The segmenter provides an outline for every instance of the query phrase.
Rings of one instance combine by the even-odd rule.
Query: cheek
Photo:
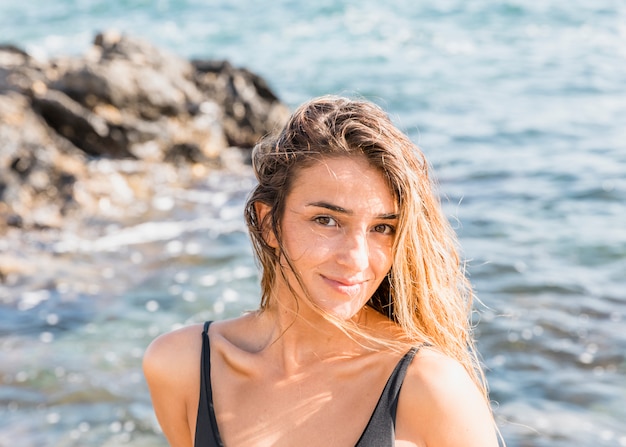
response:
[[[293,261],[306,260],[314,261],[326,257],[330,253],[334,252],[336,248],[332,239],[325,235],[306,226],[302,227],[291,225],[284,234],[283,243],[286,253]]]
[[[379,247],[371,253],[371,262],[378,270],[382,271],[386,274],[390,269],[392,265],[393,261],[393,256],[392,249],[391,245],[383,245],[385,246]]]
[[[309,236],[302,239],[299,245],[299,251],[301,255],[306,257],[313,262],[322,262],[332,257],[337,254],[339,248],[336,240],[317,234],[312,232]]]

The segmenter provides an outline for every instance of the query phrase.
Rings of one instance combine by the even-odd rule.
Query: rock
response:
[[[67,139],[77,147],[83,150],[86,154],[96,156],[111,156],[115,158],[135,158],[129,150],[129,144],[128,137],[122,126],[112,123],[73,100],[61,91],[55,90],[47,90],[41,93],[35,93],[32,98],[32,106],[56,132]]]
[[[70,143],[57,135],[40,116],[35,113],[26,97],[11,91],[0,95],[0,233],[4,224],[31,227],[59,226],[63,217],[75,204],[73,200],[73,186],[76,180],[86,174],[86,156]]]
[[[133,206],[135,210],[142,209],[138,202],[150,202],[158,181],[181,182],[211,172],[201,166],[213,167],[233,158],[226,149],[233,146],[249,150],[260,138],[283,125],[290,112],[260,77],[244,68],[234,68],[227,61],[187,60],[157,48],[147,42],[112,32],[96,35],[92,48],[82,57],[59,57],[45,62],[36,60],[18,47],[0,44],[0,235],[7,226],[27,228],[62,227],[65,219],[89,216],[118,219]]]
[[[201,90],[216,101],[225,113],[223,124],[230,146],[249,147],[254,146],[258,140],[267,134],[281,127],[287,120],[290,112],[286,106],[281,103],[262,78],[246,69],[236,69],[227,61],[194,60],[193,64],[196,69],[196,82]]]
[[[207,161],[204,155],[197,145],[188,143],[182,143],[174,146],[168,151],[165,157],[165,161],[171,162],[177,165],[189,163],[204,163]]]
[[[34,86],[44,86],[46,81],[46,73],[44,73],[44,67],[32,58],[24,51],[11,45],[0,45],[0,92],[13,91],[24,93],[30,92]]]
[[[132,39],[113,33],[104,33],[96,37],[94,46],[86,58],[77,62],[58,61],[58,66],[68,65],[53,86],[87,107],[91,109],[104,102],[126,112],[147,120],[157,120],[162,116],[173,116],[188,113],[188,108],[205,100],[194,84],[194,69],[190,62],[158,49],[147,43],[137,39]]]

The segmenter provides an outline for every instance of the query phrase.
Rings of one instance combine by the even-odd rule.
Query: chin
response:
[[[340,320],[347,321],[352,319],[363,309],[364,305],[358,305],[344,304],[338,306],[332,307],[322,306],[322,310],[327,313]]]

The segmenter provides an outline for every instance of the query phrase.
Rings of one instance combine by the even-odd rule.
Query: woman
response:
[[[300,106],[277,137],[258,144],[253,153],[253,165],[259,183],[248,200],[245,216],[262,272],[260,309],[235,319],[186,327],[155,339],[145,354],[144,368],[157,417],[171,446],[296,446],[434,446],[490,447],[498,445],[484,381],[474,351],[469,322],[472,294],[461,267],[454,234],[444,216],[429,180],[427,162],[417,147],[393,125],[382,110],[369,102],[324,96]]]

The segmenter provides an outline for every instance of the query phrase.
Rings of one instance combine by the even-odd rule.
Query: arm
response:
[[[147,348],[143,361],[143,369],[150,392],[155,413],[161,427],[168,441],[172,447],[192,447],[193,443],[200,386],[200,379],[201,327],[196,325],[184,328],[158,337]]]
[[[486,401],[464,368],[457,362],[431,349],[423,349],[415,358],[406,377],[400,394],[397,418],[397,438],[400,445],[426,447],[498,447],[498,442],[493,417]]]

